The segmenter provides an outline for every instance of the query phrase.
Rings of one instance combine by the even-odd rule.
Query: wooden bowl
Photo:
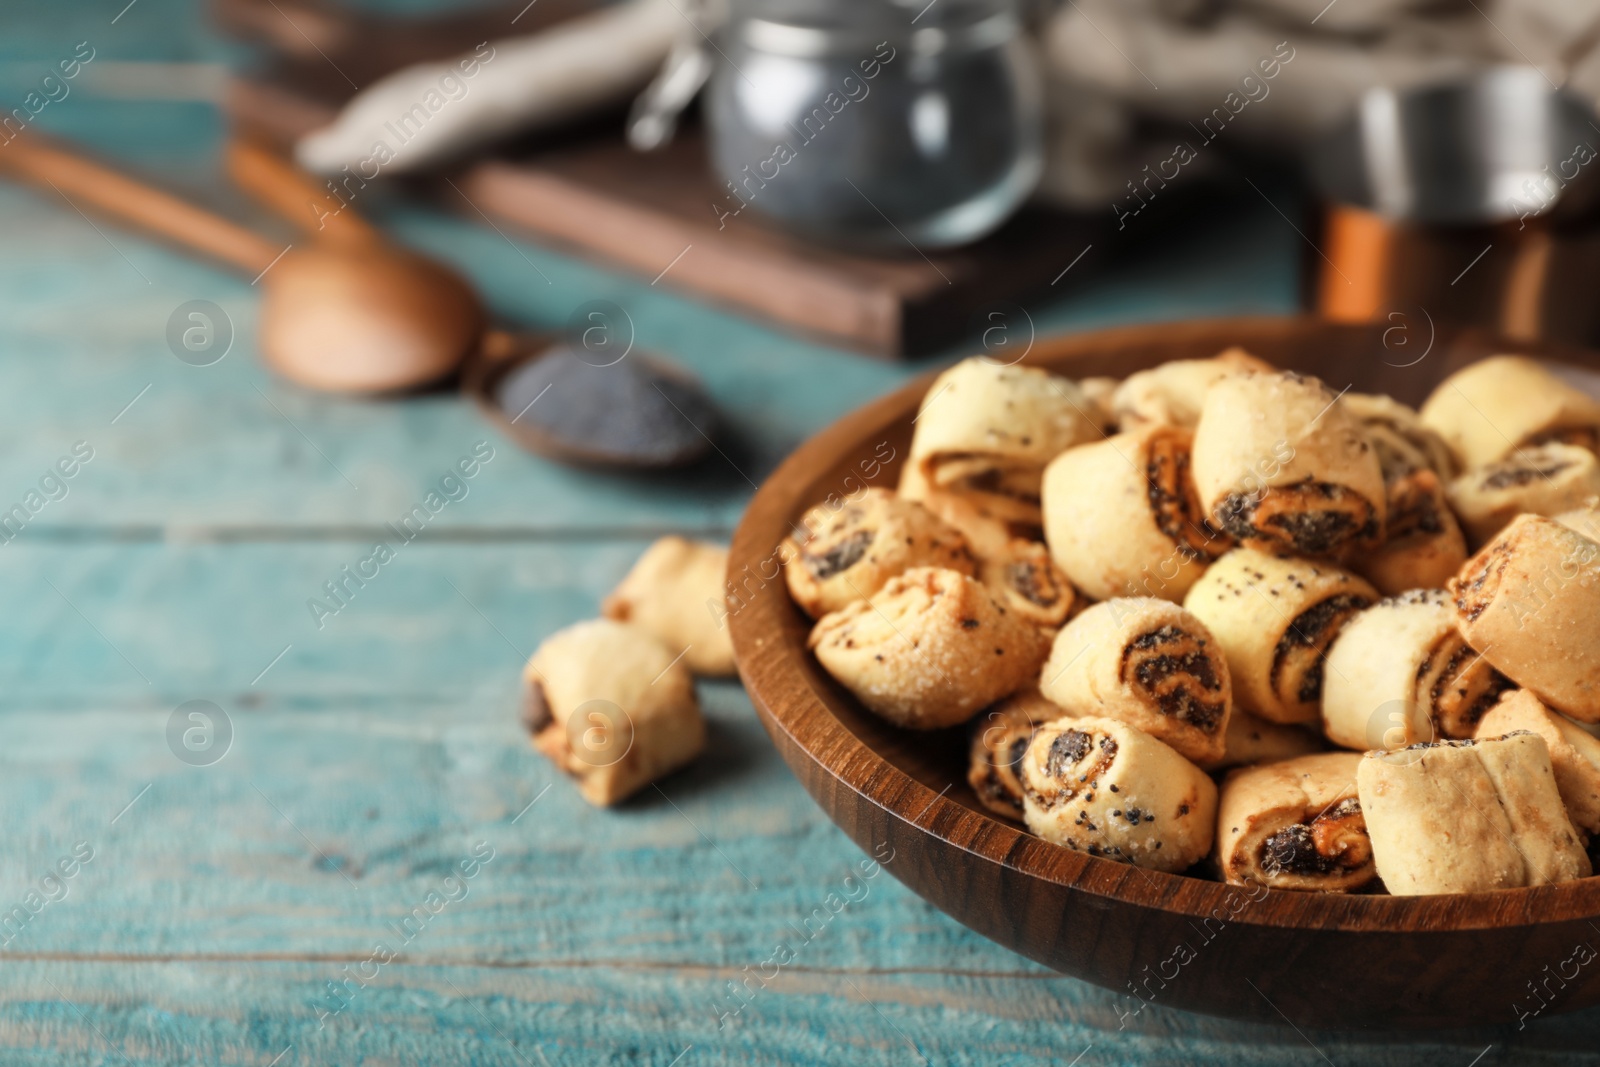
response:
[[[930,375],[862,408],[815,436],[790,456],[757,493],[733,539],[729,568],[731,633],[742,677],[765,726],[790,767],[831,818],[903,883],[968,927],[1043,964],[1121,993],[1129,1017],[1149,1002],[1231,1017],[1322,1027],[1433,1027],[1500,1022],[1580,1008],[1600,1001],[1600,964],[1588,963],[1600,938],[1600,876],[1556,886],[1451,896],[1321,895],[1244,888],[1139,869],[1055,846],[982,809],[967,784],[965,730],[918,734],[897,729],[867,712],[829,678],[804,647],[810,623],[788,598],[775,549],[807,507],[873,483],[893,488]],[[1425,322],[1342,326],[1306,319],[1250,318],[1117,329],[1039,343],[1025,361],[1073,377],[1122,375],[1172,359],[1207,357],[1234,343],[1282,366],[1315,374],[1337,389],[1388,393],[1415,405],[1446,375],[1479,357],[1512,349],[1481,336],[1433,332]],[[1595,370],[1600,355],[1544,346],[1521,349]]]

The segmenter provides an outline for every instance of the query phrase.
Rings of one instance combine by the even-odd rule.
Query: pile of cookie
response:
[[[796,604],[815,620],[808,643],[822,667],[872,713],[911,731],[971,725],[970,783],[982,805],[1056,844],[1143,867],[1284,889],[1428,894],[1547,884],[1591,875],[1590,842],[1600,838],[1600,633],[1600,404],[1532,359],[1502,355],[1470,365],[1442,382],[1419,411],[1384,396],[1341,392],[1233,349],[1210,359],[1171,362],[1121,379],[1070,380],[1033,368],[969,358],[938,377],[922,403],[897,493],[876,487],[811,509],[784,548],[786,583]]]

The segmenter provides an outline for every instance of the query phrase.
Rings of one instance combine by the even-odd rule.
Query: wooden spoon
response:
[[[502,329],[488,329],[462,376],[462,386],[489,419],[529,450],[567,464],[642,469],[681,466],[707,454],[719,419],[713,404],[689,372],[645,353],[599,356],[552,336],[518,336]],[[381,240],[375,230],[313,177],[270,149],[236,138],[226,152],[228,173],[239,186],[288,220],[318,235],[322,243],[359,250]],[[547,390],[554,396],[541,406],[537,403]]]
[[[378,232],[352,214],[328,228],[326,239],[285,250],[259,234],[84,157],[32,130],[0,149],[0,172],[39,187],[49,187],[69,199],[234,267],[263,284],[259,345],[269,364],[286,377],[309,388],[344,393],[384,393],[412,389],[438,381],[454,372],[481,338],[484,314],[472,289],[453,270],[384,242]]]

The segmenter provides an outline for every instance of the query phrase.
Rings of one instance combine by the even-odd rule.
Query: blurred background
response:
[[[856,0],[541,0],[470,4],[428,0],[13,0],[0,11],[0,543],[0,814],[0,1061],[62,1063],[1299,1063],[1571,1062],[1593,1048],[1594,1013],[1546,1018],[1525,1028],[1395,1039],[1227,1023],[1150,1006],[1054,974],[958,926],[890,879],[879,879],[739,1012],[725,999],[861,860],[783,767],[735,682],[701,683],[710,747],[697,765],[615,812],[589,809],[528,746],[516,717],[521,664],[549,632],[589,616],[649,541],[666,532],[726,541],[754,489],[799,442],[858,405],[974,351],[1018,359],[1040,338],[1099,326],[1237,314],[1305,314],[1393,324],[1380,357],[1411,358],[1445,325],[1588,346],[1598,339],[1593,161],[1600,146],[1600,12],[1563,0]],[[340,583],[466,457],[493,455],[366,584]],[[409,939],[393,925],[484,846],[471,890]],[[404,949],[373,964],[375,942]]]

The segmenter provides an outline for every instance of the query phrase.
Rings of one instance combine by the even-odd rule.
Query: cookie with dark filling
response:
[[[1201,621],[1176,604],[1155,598],[1120,598],[1093,605],[1072,621],[1057,636],[1039,681],[1042,694],[1070,714],[1105,716],[1127,722],[1164,742],[1189,759],[1203,763],[1221,759],[1232,700],[1230,673],[1221,648]]]
[[[1013,540],[999,553],[980,560],[978,576],[998,602],[1018,617],[1050,631],[1058,629],[1080,605],[1076,589],[1052,558],[1045,544],[1035,541]]]
[[[969,757],[968,781],[979,801],[991,811],[1018,821],[1023,820],[1021,761],[1028,745],[1039,726],[1064,716],[1062,709],[1042,696],[1036,689],[1027,689],[998,702],[973,720]]]
[[[641,626],[600,618],[567,627],[545,639],[523,669],[523,718],[535,747],[575,782],[582,797],[598,807],[611,805],[693,760],[704,747],[706,734],[691,675],[681,658]]]
[[[1474,546],[1484,544],[1519,514],[1557,515],[1578,507],[1600,492],[1600,459],[1591,450],[1573,445],[1552,442],[1518,449],[1500,460],[1462,475],[1447,485],[1448,498]]]
[[[1498,461],[1522,449],[1552,441],[1592,449],[1600,432],[1600,402],[1561,379],[1536,360],[1514,355],[1499,355],[1472,364],[1443,380],[1419,410],[1422,421],[1448,443],[1463,469],[1469,470]]]
[[[1249,547],[1338,560],[1382,542],[1388,500],[1378,456],[1360,421],[1343,408],[1337,394],[1315,378],[1284,372],[1271,374],[1241,374],[1219,380],[1207,393],[1193,442],[1193,471],[1199,499],[1213,525]]]
[[[1217,790],[1210,778],[1169,746],[1122,721],[1103,717],[1063,718],[1038,728],[1021,761],[1025,822],[1031,831],[1048,841],[1089,854],[1152,869],[1173,872],[1188,869],[1211,849],[1215,826]]]
[[[1444,589],[1414,591],[1382,601],[1355,616],[1343,628],[1328,653],[1323,696],[1323,728],[1329,739],[1344,747],[1359,750],[1402,748],[1423,741],[1473,738],[1483,717],[1513,684],[1462,637],[1455,624],[1455,614]]]
[[[1465,564],[1448,586],[1457,625],[1465,639],[1501,672],[1557,711],[1586,723],[1600,722],[1600,602],[1600,545],[1549,518],[1522,514]]]
[[[1237,705],[1263,718],[1280,723],[1316,723],[1320,717],[1327,651],[1346,621],[1379,599],[1377,591],[1363,579],[1332,565],[1239,548],[1220,559],[1190,591],[1183,605],[1212,632],[1227,659]]]
[[[1258,884],[1277,889],[1329,892],[1347,892],[1361,889],[1375,880],[1376,870],[1355,783],[1359,754],[1328,752],[1231,771],[1221,788],[1218,812],[1217,864],[1225,880],[1233,884]]]
[[[918,413],[903,482],[919,492],[947,492],[971,496],[1019,520],[1030,516],[1037,526],[1041,476],[1047,462],[1066,448],[1102,437],[1099,412],[1074,382],[1035,367],[1001,364],[984,357],[973,357],[956,364],[933,381]]]
[[[1157,424],[1145,429],[1069,449],[1050,463],[1043,481],[1044,530],[1053,556],[1076,586],[1095,599],[1152,595],[1178,603],[1207,567],[1231,546],[1231,539],[1210,524],[1199,502],[1191,472],[1190,430]]]
[[[913,567],[940,567],[971,576],[976,573],[977,563],[963,534],[918,504],[874,486],[841,503],[825,503],[812,508],[801,518],[795,534],[780,546],[788,586],[794,601],[814,619],[875,595],[890,579]]]

